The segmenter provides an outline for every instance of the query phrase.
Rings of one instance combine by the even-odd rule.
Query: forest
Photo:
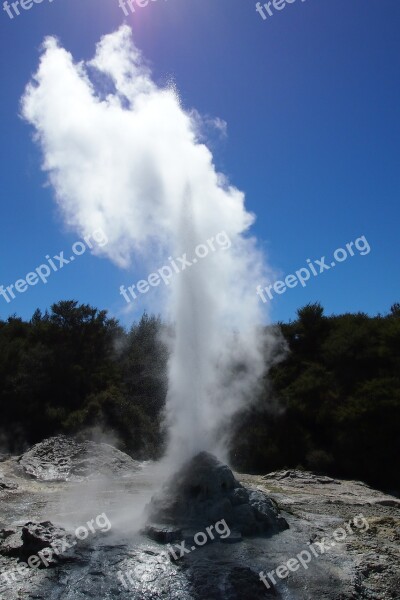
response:
[[[327,316],[319,302],[298,309],[295,321],[273,325],[274,333],[280,335],[281,357],[270,367],[254,402],[230,424],[233,432],[230,449],[232,466],[241,472],[264,473],[283,468],[303,468],[330,475],[361,480],[386,490],[399,490],[399,470],[394,467],[400,455],[400,304],[394,304],[388,314],[372,316],[362,313]],[[166,399],[168,350],[161,334],[167,326],[158,316],[145,314],[128,331],[103,310],[70,300],[57,302],[44,314],[38,309],[28,322],[15,315],[0,321],[0,452],[20,453],[35,442],[59,433],[88,437],[107,436],[122,450],[139,459],[156,459],[162,454],[165,442],[163,411]]]

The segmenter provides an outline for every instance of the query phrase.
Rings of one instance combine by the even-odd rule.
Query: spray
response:
[[[140,52],[133,43],[130,28],[124,25],[116,31],[103,37],[97,45],[95,56],[90,62],[75,64],[72,56],[52,37],[45,39],[38,69],[22,98],[22,117],[33,126],[43,153],[43,168],[47,173],[66,224],[79,233],[100,229],[107,232],[108,245],[94,247],[93,252],[107,257],[120,267],[129,268],[133,257],[149,261],[155,250],[158,257],[182,256],[198,244],[205,244],[216,232],[225,231],[231,243],[227,250],[212,253],[156,291],[165,317],[175,323],[175,331],[168,341],[171,350],[168,391],[165,418],[169,430],[168,460],[176,466],[197,452],[206,449],[224,458],[230,421],[237,412],[255,399],[267,360],[266,351],[273,352],[274,338],[265,341],[264,318],[254,290],[257,284],[270,275],[255,242],[247,233],[255,218],[244,207],[244,194],[215,169],[212,154],[197,136],[198,124],[190,112],[183,110],[175,88],[160,88],[155,84]],[[114,91],[106,96],[96,89],[89,77],[95,69],[97,81],[112,81]]]

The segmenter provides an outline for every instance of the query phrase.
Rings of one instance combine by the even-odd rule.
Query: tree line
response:
[[[387,315],[369,316],[363,313],[326,316],[321,305],[317,302],[298,309],[295,321],[277,324],[286,350],[283,360],[273,366],[265,378],[256,403],[237,417],[232,426],[231,459],[234,467],[247,472],[262,473],[282,468],[305,468],[338,476],[356,478],[387,489],[399,489],[399,475],[395,465],[400,452],[400,304],[394,304]],[[14,315],[0,322],[0,450],[7,448],[16,453],[45,438],[58,433],[88,436],[99,430],[113,434],[120,448],[138,459],[158,459],[164,448],[163,410],[167,391],[168,350],[161,335],[167,326],[159,317],[146,314],[127,331],[105,311],[70,300],[54,304],[49,312],[36,311],[28,322]]]

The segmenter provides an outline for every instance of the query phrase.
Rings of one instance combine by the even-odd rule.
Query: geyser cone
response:
[[[200,531],[224,519],[231,531],[241,535],[272,534],[287,528],[288,524],[280,514],[276,506],[263,492],[246,488],[237,481],[229,467],[207,452],[201,452],[184,465],[164,486],[162,490],[153,498],[147,508],[149,525],[146,531],[152,536],[162,540],[160,533],[166,527],[165,531]]]

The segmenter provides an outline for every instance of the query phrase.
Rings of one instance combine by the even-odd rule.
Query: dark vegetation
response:
[[[285,467],[302,467],[335,475],[360,479],[384,488],[400,489],[397,465],[400,452],[400,304],[394,305],[388,315],[372,317],[361,313],[326,317],[319,303],[299,309],[296,321],[279,324],[288,348],[286,358],[272,368],[256,408],[240,416],[232,444],[232,460],[235,467],[244,471],[261,473]],[[25,447],[57,433],[71,434],[101,432],[111,432],[119,441],[119,447],[137,458],[157,458],[163,450],[162,412],[166,394],[167,349],[160,336],[164,326],[159,318],[146,315],[127,332],[104,311],[72,301],[64,301],[52,306],[50,313],[37,311],[28,323],[15,316],[0,322],[0,445],[18,453]]]
[[[139,458],[155,457],[161,451],[160,432],[161,412],[165,401],[167,350],[158,340],[162,325],[158,318],[145,316],[127,332],[113,319],[107,318],[107,313],[86,305],[80,305],[75,301],[63,301],[52,306],[50,314],[36,311],[28,323],[17,317],[10,317],[6,322],[0,321],[0,405],[1,415],[0,428],[3,445],[17,452],[25,445],[30,445],[57,433],[75,434],[83,432],[106,432],[117,438],[122,449]]]

